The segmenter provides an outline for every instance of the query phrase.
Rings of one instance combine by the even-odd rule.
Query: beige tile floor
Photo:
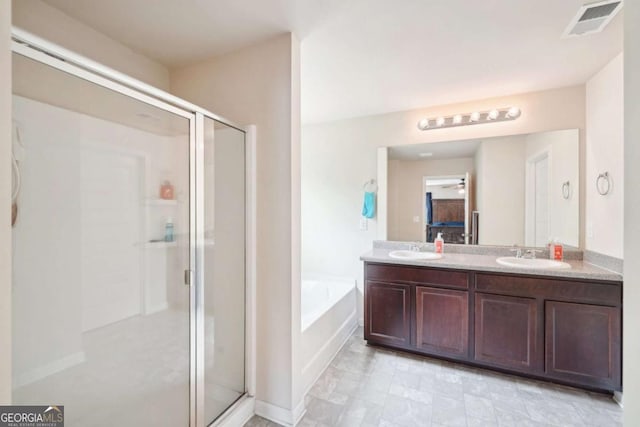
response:
[[[622,426],[622,410],[610,397],[577,389],[535,381],[427,358],[367,346],[362,337],[362,329],[358,329],[336,356],[329,366],[312,388],[306,399],[307,413],[298,425],[308,427],[345,426],[381,427],[458,426],[466,427],[517,426],[595,426],[609,427]],[[270,427],[278,425],[256,416],[244,427]]]

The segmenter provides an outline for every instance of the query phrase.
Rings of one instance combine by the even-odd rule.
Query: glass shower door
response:
[[[13,404],[64,405],[66,426],[188,426],[191,413],[190,288],[184,284],[184,270],[190,268],[190,157],[193,114],[178,114],[171,106],[143,101],[119,92],[116,85],[101,85],[18,54],[13,55],[14,152],[21,180],[16,202],[17,217],[13,232]]]
[[[204,417],[206,423],[210,423],[245,393],[245,174],[245,133],[239,130],[209,118],[204,118],[204,160],[203,175],[204,180],[203,263],[204,353]]]

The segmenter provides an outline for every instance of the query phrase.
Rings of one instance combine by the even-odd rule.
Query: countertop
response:
[[[506,267],[496,263],[497,256],[491,255],[466,254],[460,253],[444,253],[443,258],[436,260],[409,260],[390,258],[389,253],[394,249],[384,248],[375,248],[359,257],[362,261],[379,263],[453,269],[482,271],[551,277],[559,277],[579,279],[611,281],[621,282],[624,278],[619,274],[582,261],[565,260],[571,265],[571,269],[533,269]]]

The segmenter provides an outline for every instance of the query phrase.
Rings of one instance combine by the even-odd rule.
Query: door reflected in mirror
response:
[[[446,243],[492,245],[510,245],[543,246],[553,240],[575,247],[579,246],[580,203],[579,194],[579,137],[577,129],[565,130],[494,138],[388,147],[387,239],[391,240],[432,242],[440,232]]]

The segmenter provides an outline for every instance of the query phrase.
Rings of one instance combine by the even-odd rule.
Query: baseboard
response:
[[[14,376],[13,385],[14,389],[31,384],[49,376],[65,370],[85,361],[85,354],[81,351],[72,354],[20,374]]]
[[[163,311],[168,309],[169,307],[168,302],[161,303],[163,304],[147,307],[149,308],[145,307],[144,314],[145,315],[149,315]]]
[[[287,427],[293,427],[296,421],[293,413],[294,411],[277,406],[261,400],[255,400],[255,414],[261,417]]]
[[[255,415],[255,398],[251,396],[245,396],[226,411],[223,416],[211,425],[211,427],[234,427],[243,426]]]
[[[360,327],[364,327],[364,318],[359,318],[358,320],[358,324]]]
[[[356,316],[356,311],[354,310],[333,335],[321,348],[309,362],[302,368],[302,382],[305,397],[313,385],[329,365],[337,353],[344,345],[348,339],[353,333],[357,327]]]
[[[624,408],[623,401],[623,396],[622,392],[618,391],[614,391],[613,398],[614,401],[622,408]]]

